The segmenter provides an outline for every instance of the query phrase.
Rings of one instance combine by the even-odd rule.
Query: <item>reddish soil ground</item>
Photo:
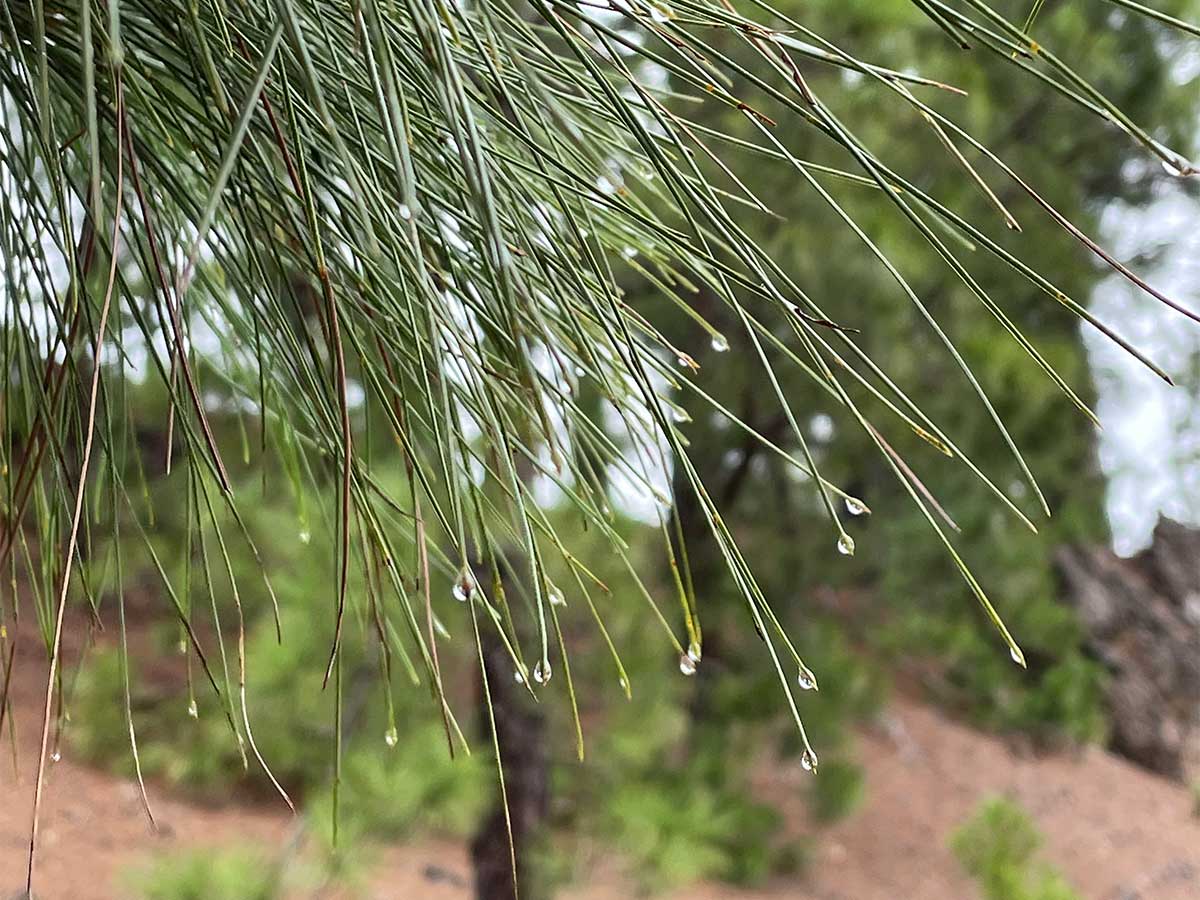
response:
[[[672,896],[678,900],[777,900],[782,897],[803,900],[964,900],[978,895],[947,848],[947,837],[988,794],[1009,794],[1031,813],[1048,840],[1042,858],[1060,868],[1083,897],[1101,900],[1181,900],[1200,897],[1200,820],[1193,817],[1191,794],[1185,788],[1150,775],[1104,752],[1036,757],[1016,753],[1002,740],[974,731],[916,703],[898,699],[880,725],[863,733],[858,746],[869,777],[865,803],[858,814],[815,838],[813,863],[801,879],[781,880],[751,892],[709,884],[695,885]],[[188,847],[257,846],[276,854],[294,838],[294,824],[284,810],[260,806],[201,807],[151,785],[152,803],[163,830],[151,833],[132,782],[82,766],[66,757],[50,767],[43,810],[36,896],[41,900],[107,900],[131,895],[121,873],[156,855]],[[0,764],[0,900],[19,895],[24,883],[39,711],[38,674],[29,666],[14,688],[19,729],[17,776],[8,759]],[[380,850],[365,897],[467,900],[471,895],[465,847],[457,843],[428,841]],[[757,786],[785,808],[794,822],[802,822],[804,772],[793,766],[760,766]],[[616,900],[636,893],[614,861],[601,863],[589,881],[563,893],[568,900]]]

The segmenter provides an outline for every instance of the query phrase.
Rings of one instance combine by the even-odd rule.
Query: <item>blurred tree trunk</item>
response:
[[[1111,675],[1106,689],[1111,749],[1148,769],[1175,779],[1200,778],[1200,628],[1200,531],[1161,518],[1150,546],[1132,559],[1119,558],[1108,546],[1069,546],[1058,549],[1056,561],[1068,601],[1078,612],[1089,651],[1105,665]]]
[[[545,718],[524,685],[514,679],[513,662],[491,622],[480,621],[482,652],[491,704],[490,716],[482,679],[478,684],[481,734],[491,736],[493,715],[511,822],[511,846],[503,799],[498,788],[492,809],[485,813],[470,845],[475,877],[475,896],[481,900],[536,900],[548,896],[536,864],[536,847],[541,838],[549,807],[548,761]],[[503,563],[501,569],[506,593],[511,596],[520,589]],[[491,573],[477,572],[475,576],[481,585],[489,582]],[[513,882],[513,857],[516,863],[518,885]]]

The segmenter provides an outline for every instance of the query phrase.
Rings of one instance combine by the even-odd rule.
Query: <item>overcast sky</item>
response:
[[[1093,329],[1083,328],[1099,391],[1098,413],[1105,428],[1100,439],[1101,462],[1110,480],[1108,508],[1117,551],[1129,555],[1147,546],[1159,514],[1200,525],[1200,326],[1115,276],[1104,281],[1093,294],[1092,310],[1154,359],[1180,383],[1170,387]],[[1105,245],[1169,297],[1200,313],[1200,200],[1186,197],[1179,179],[1162,178],[1155,201],[1140,208],[1112,203],[1105,211],[1102,231]],[[1138,262],[1140,255],[1156,253],[1153,263]]]

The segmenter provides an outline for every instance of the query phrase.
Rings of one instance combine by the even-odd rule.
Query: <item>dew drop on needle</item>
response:
[[[465,567],[459,574],[454,583],[452,591],[454,599],[460,602],[467,602],[471,597],[475,589],[475,582],[471,573]]]
[[[810,749],[806,749],[803,753],[800,760],[801,766],[806,772],[815,772],[818,765],[818,759],[816,753]]]

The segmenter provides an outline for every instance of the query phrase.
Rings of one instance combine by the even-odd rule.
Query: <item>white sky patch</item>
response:
[[[1083,326],[1083,334],[1098,391],[1098,412],[1105,429],[1099,437],[1100,462],[1109,482],[1106,502],[1116,551],[1128,556],[1147,546],[1160,514],[1192,525],[1200,522],[1200,326],[1114,275],[1100,283],[1091,300],[1091,310],[1164,368],[1179,384],[1173,389],[1093,328]],[[1156,288],[1193,311],[1200,309],[1200,203],[1186,196],[1173,179],[1164,178],[1154,201],[1140,208],[1114,202],[1102,216],[1102,231],[1116,258],[1128,260],[1141,254],[1156,253],[1158,262],[1148,270],[1139,269]]]

